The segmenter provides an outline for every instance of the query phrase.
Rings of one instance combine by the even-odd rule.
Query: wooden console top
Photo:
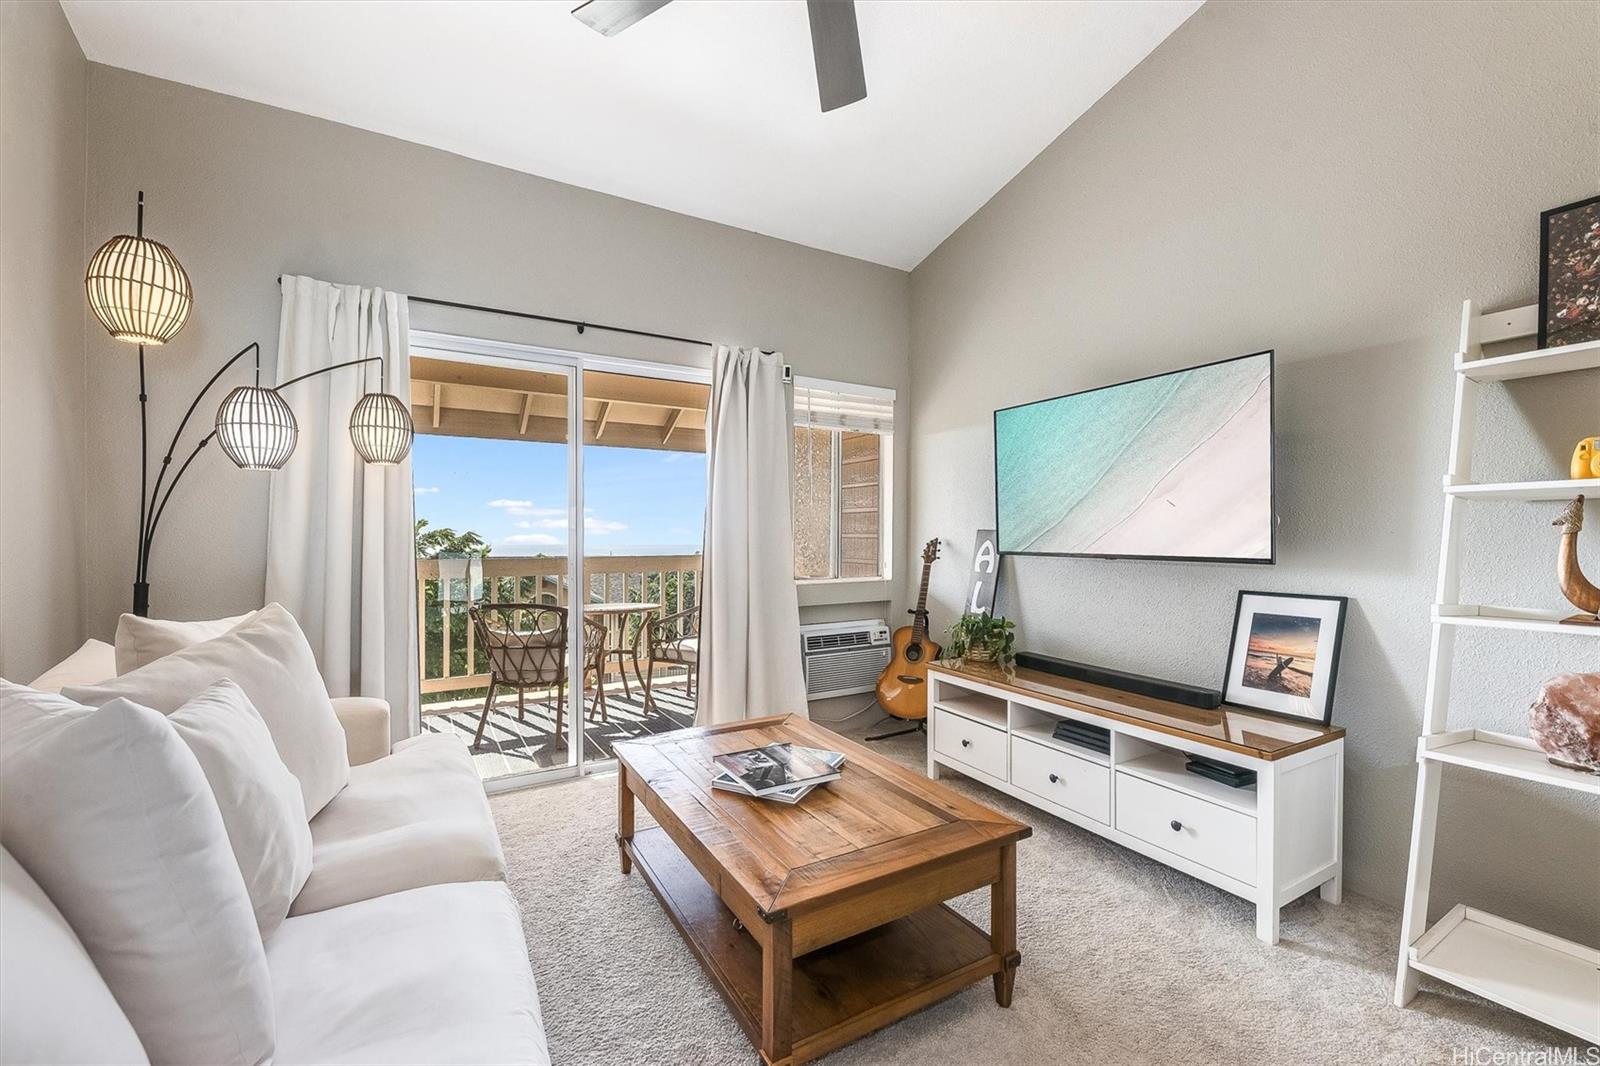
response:
[[[1083,682],[1023,667],[1008,672],[997,668],[940,661],[929,664],[929,670],[1051,703],[1269,761],[1342,738],[1346,731],[1341,727],[1295,722],[1228,705],[1208,710]]]

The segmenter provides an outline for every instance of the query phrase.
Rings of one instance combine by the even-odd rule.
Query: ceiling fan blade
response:
[[[807,0],[807,4],[821,107],[824,113],[864,99],[867,95],[854,0]]]
[[[571,11],[579,21],[607,37],[614,36],[666,5],[671,0],[587,0]]]

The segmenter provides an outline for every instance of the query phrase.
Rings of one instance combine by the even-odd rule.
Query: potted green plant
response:
[[[995,664],[1009,668],[1014,662],[1015,623],[1002,616],[992,616],[986,613],[965,613],[950,627],[945,652],[949,656],[983,664]]]

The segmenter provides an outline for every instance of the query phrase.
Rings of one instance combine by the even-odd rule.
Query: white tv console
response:
[[[928,775],[937,780],[942,767],[955,770],[1040,809],[1257,904],[1256,936],[1270,945],[1278,942],[1279,908],[1315,888],[1332,904],[1341,901],[1343,729],[1291,722],[1229,706],[1203,710],[1020,668],[1010,671],[940,662],[929,665]],[[1257,772],[1256,787],[1237,789],[1186,771],[1185,753],[1198,754]],[[1067,717],[1110,730],[1110,755],[1052,737],[1056,721]]]

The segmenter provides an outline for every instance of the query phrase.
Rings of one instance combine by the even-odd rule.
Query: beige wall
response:
[[[1335,720],[1349,729],[1345,844],[1351,888],[1397,902],[1403,887],[1437,553],[1455,341],[1464,297],[1495,309],[1537,297],[1538,211],[1594,193],[1600,184],[1600,99],[1595,78],[1600,22],[1593,4],[1237,4],[1212,0],[914,271],[910,544],[936,534],[951,541],[953,562],[934,571],[935,625],[956,614],[973,529],[993,521],[992,409],[1268,347],[1278,349],[1279,564],[1275,568],[1018,557],[1003,566],[1000,608],[1018,621],[1023,647],[1195,683],[1219,684],[1236,591],[1243,587],[1351,596]],[[1461,772],[1447,773],[1436,911],[1462,900],[1592,942],[1600,937],[1600,804],[1567,794]],[[1497,389],[1485,405],[1481,479],[1562,477],[1574,441],[1600,429],[1600,376],[1589,372]],[[1555,671],[1600,665],[1593,640],[1481,631],[1462,638],[1460,689],[1468,696],[1451,721],[1525,734],[1527,704],[1538,682]],[[1557,609],[1551,506],[1483,504],[1468,534],[1468,598]],[[1600,565],[1600,536],[1586,532],[1583,551]]]
[[[96,241],[129,225],[136,189],[147,193],[147,230],[177,251],[193,280],[197,308],[184,332],[152,361],[152,424],[169,432],[194,391],[227,355],[258,339],[270,367],[276,349],[280,272],[381,286],[402,292],[609,322],[673,334],[782,349],[799,374],[905,389],[909,346],[907,274],[595,193],[337,124],[94,64],[89,76],[89,236]],[[197,461],[163,522],[151,561],[152,610],[171,617],[216,616],[259,605],[263,590],[266,479],[236,470],[216,450]],[[101,523],[91,531],[88,621],[92,634],[107,635],[128,601],[133,549],[129,531],[138,507],[130,452],[137,430],[133,364],[118,346],[91,331],[87,356],[102,372],[91,376],[89,453]],[[709,361],[706,349],[661,343],[414,305],[411,323],[421,328],[677,362]],[[885,613],[881,603],[854,612]]]
[[[84,111],[87,64],[58,4],[53,3],[0,3],[0,230],[5,234],[0,246],[0,675],[26,683],[81,642],[84,490],[84,333],[83,304],[85,161]]]

